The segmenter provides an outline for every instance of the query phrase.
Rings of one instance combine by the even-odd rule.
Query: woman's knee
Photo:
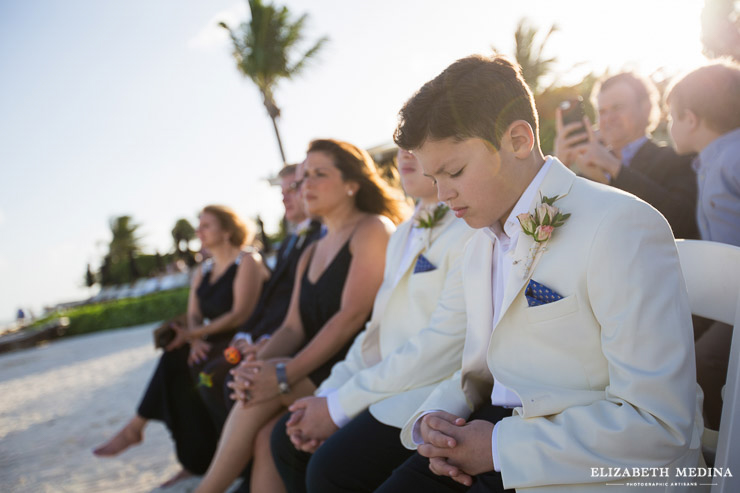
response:
[[[269,455],[270,447],[271,435],[274,427],[274,423],[272,421],[262,427],[258,432],[255,441],[255,447],[256,453],[265,453]]]

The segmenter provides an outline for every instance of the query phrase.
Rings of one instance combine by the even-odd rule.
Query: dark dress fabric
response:
[[[239,264],[240,264],[245,252],[241,252],[237,258],[215,282],[211,282],[212,270],[210,267],[204,274],[202,280],[196,291],[196,295],[198,300],[201,313],[204,319],[213,320],[230,311],[233,305],[233,284]],[[206,340],[213,342],[227,339],[227,343],[231,339],[237,330],[233,329],[207,336]]]
[[[265,283],[256,307],[252,315],[243,326],[238,331],[250,333],[255,341],[260,337],[267,334],[272,334],[284,320],[289,305],[295,279],[298,262],[303,251],[320,237],[321,223],[317,221],[312,221],[306,233],[300,236],[295,237],[295,241],[290,241],[295,235],[287,238],[280,247],[274,271]]]
[[[283,242],[277,254],[277,261],[271,276],[263,285],[262,292],[252,315],[237,331],[251,334],[255,342],[262,336],[272,334],[280,325],[284,319],[288,308],[296,274],[297,264],[304,249],[319,237],[321,225],[318,221],[313,221],[304,235],[298,237],[290,236]],[[234,366],[226,361],[221,352],[208,360],[202,371],[210,376],[213,383],[210,387],[198,386],[201,397],[206,405],[216,428],[220,431],[234,402],[229,397],[231,390],[226,384],[230,378],[229,370]]]
[[[137,410],[138,414],[146,419],[163,421],[168,428],[175,443],[178,460],[185,469],[195,474],[205,474],[215,452],[219,436],[219,430],[214,426],[207,408],[201,399],[198,390],[198,380],[194,380],[192,375],[198,375],[200,368],[188,366],[189,345],[185,345],[175,350],[164,352],[153,375]],[[202,281],[196,289],[196,294],[204,318],[214,319],[230,310],[233,303],[233,283],[242,253],[236,261],[215,282],[211,283],[211,272],[206,266]],[[234,331],[228,332],[207,337],[212,346],[208,357],[214,357],[227,346]]]
[[[309,268],[306,268],[301,281],[300,301],[299,302],[301,319],[305,335],[306,341],[312,340],[330,318],[338,312],[341,305],[342,292],[345,284],[352,258],[349,247],[350,237],[315,283],[310,282],[308,275]],[[352,342],[352,339],[332,357],[309,375],[309,378],[317,388],[329,375],[334,364],[343,360]]]

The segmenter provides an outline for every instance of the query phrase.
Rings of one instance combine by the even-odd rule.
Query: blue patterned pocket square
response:
[[[561,295],[544,285],[532,280],[530,280],[525,291],[525,296],[530,307],[542,305],[557,301],[563,298]]]
[[[436,270],[436,268],[427,258],[420,254],[415,265],[413,273],[421,273]]]

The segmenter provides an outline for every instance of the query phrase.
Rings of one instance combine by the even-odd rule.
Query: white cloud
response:
[[[0,225],[4,224],[6,219],[5,215],[2,209],[0,209]]]
[[[233,28],[237,26],[247,18],[247,11],[246,2],[241,1],[236,3],[229,8],[221,11],[215,14],[188,43],[188,47],[199,50],[209,51],[215,48],[221,48],[228,44],[229,40],[228,33],[218,25],[221,21]]]

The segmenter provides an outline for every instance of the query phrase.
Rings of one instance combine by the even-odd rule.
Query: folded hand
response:
[[[285,358],[277,358],[265,361],[244,361],[235,368],[230,371],[235,380],[227,385],[234,390],[236,395],[244,404],[260,402],[274,398],[279,395],[278,381],[275,367],[278,362],[290,360]]]
[[[169,327],[175,332],[175,336],[171,342],[165,347],[165,351],[171,351],[180,347],[188,342],[188,330],[176,322],[170,322]]]
[[[432,413],[422,418],[422,435],[424,442],[418,449],[419,454],[430,458],[430,468],[435,474],[448,476],[460,483],[468,486],[472,485],[472,476],[493,470],[492,448],[491,439],[494,425],[488,421],[476,420],[467,423],[461,418],[456,418],[448,413]]]
[[[208,343],[200,339],[195,339],[190,342],[190,350],[188,358],[188,365],[191,365],[205,361],[211,348],[211,344]]]
[[[297,400],[288,408],[293,414],[286,424],[286,430],[294,444],[300,450],[313,452],[318,446],[321,443],[330,437],[338,428],[332,419],[329,412],[326,397],[315,397],[311,396]],[[293,440],[294,435],[300,438],[301,446],[296,445],[297,439]]]

